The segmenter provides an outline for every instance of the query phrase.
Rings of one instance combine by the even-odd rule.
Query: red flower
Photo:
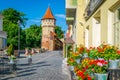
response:
[[[104,52],[104,49],[100,47],[97,47],[98,52],[101,53],[99,52]]]
[[[86,52],[89,53],[91,51],[88,49],[86,49]]]
[[[120,50],[115,51],[118,53],[116,54],[120,54]]]
[[[104,60],[96,60],[92,61],[88,64],[93,65],[97,65],[98,63],[102,63],[100,64],[104,65],[108,64],[108,62]]]
[[[80,47],[79,50],[80,54],[81,53],[84,51],[84,47]]]
[[[88,74],[88,79],[86,80],[92,80],[90,76]]]
[[[83,72],[79,70],[77,73],[78,77],[79,76],[84,80],[85,78],[84,72]]]

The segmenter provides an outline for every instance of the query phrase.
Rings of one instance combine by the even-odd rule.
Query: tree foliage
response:
[[[23,17],[25,16],[25,14],[16,10],[12,8],[7,8],[9,9],[6,9],[2,11],[2,15],[4,16],[4,20],[3,18],[4,22],[3,24],[10,24],[8,23],[18,24],[18,20],[22,26],[25,26],[27,18]]]
[[[20,32],[22,35],[22,28],[21,28],[19,24],[18,26],[18,21],[20,21],[20,24],[24,26],[25,26],[26,21],[25,23],[25,21],[28,19],[23,17],[26,15],[24,14],[23,13],[16,10],[12,8],[7,8],[9,9],[6,9],[2,11],[2,15],[4,16],[3,21],[3,30],[7,32],[7,46],[10,46],[8,45],[13,44],[13,46],[16,50],[18,47],[18,27],[20,27]]]
[[[3,30],[7,32],[7,45],[8,47],[11,43],[13,45],[14,49],[18,49],[18,29],[20,29],[20,49],[23,49],[27,47],[33,48],[34,47],[40,47],[41,43],[42,29],[42,27],[40,26],[35,25],[37,24],[32,25],[28,28],[25,28],[24,31],[21,27],[21,26],[25,27],[26,22],[27,18],[25,18],[25,14],[16,10],[12,8],[7,8],[9,9],[6,9],[2,11],[2,15],[4,16],[3,21]],[[55,28],[55,33],[56,33],[58,38],[62,38],[64,37],[63,34],[64,36],[64,31],[62,31],[61,27],[57,26]],[[19,20],[19,24],[18,22]]]
[[[56,26],[55,29],[55,33],[56,33],[58,38],[60,39],[64,37],[64,33],[66,33],[60,28],[62,27]]]
[[[41,40],[41,36],[42,32],[41,29],[42,31],[41,26],[37,26],[36,24],[32,25],[31,24],[30,28],[25,29],[26,37],[26,46],[29,47],[33,47],[31,48],[36,47],[40,47]]]

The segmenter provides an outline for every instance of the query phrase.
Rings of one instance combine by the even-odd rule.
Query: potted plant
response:
[[[12,55],[8,58],[10,59],[10,63],[14,63],[14,60],[17,58],[13,55]]]
[[[13,63],[16,58],[14,55],[14,49],[12,44],[10,44],[10,46],[8,48],[8,54],[10,61],[10,63]]]
[[[78,80],[92,80],[92,79],[88,73],[86,73],[86,70],[78,70],[76,73],[77,77],[78,75]]]
[[[79,64],[80,63],[80,59],[81,57],[79,52],[76,52],[71,54],[71,58],[72,58]]]
[[[81,46],[77,48],[77,50],[80,54],[80,56],[81,54],[83,58],[88,57],[89,49],[88,50],[85,46],[81,45],[79,45]]]
[[[89,58],[93,59],[97,59],[98,55],[98,52],[96,48],[94,47],[90,47],[89,50],[89,56],[88,54]]]
[[[89,58],[85,58],[81,61],[81,65],[80,63],[77,68],[75,66],[75,70],[74,70],[76,74],[77,78],[77,80],[92,80],[94,79],[90,76],[90,72],[88,70],[90,66],[89,67],[89,63],[90,59]]]
[[[78,65],[77,64],[77,62],[72,58],[68,58],[67,62],[68,64],[69,66],[70,64],[70,69],[73,70],[74,70],[74,66]]]
[[[90,65],[90,66],[88,70],[94,72],[95,76],[95,80],[107,80],[108,75],[107,71],[108,65],[107,66],[108,62],[104,60],[93,60],[89,63]]]
[[[105,57],[104,55],[105,60],[108,60],[109,62],[109,68],[118,68],[119,67],[119,63],[120,53],[119,54],[120,50],[118,50],[118,48],[112,45],[107,45],[106,49],[105,47],[104,49]]]

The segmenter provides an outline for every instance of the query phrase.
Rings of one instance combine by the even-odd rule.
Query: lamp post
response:
[[[18,19],[18,57],[20,57],[20,21]]]

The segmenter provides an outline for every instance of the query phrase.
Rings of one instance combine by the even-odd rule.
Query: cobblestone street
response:
[[[20,58],[17,64],[17,70],[16,75],[14,74],[6,74],[2,76],[0,76],[1,78],[1,80],[69,80],[68,77],[68,75],[64,75],[62,72],[62,56],[60,52],[58,51],[53,51],[44,53],[41,54],[37,54],[33,55],[32,60],[33,58],[32,64],[30,65],[28,65],[27,60],[27,58],[23,55],[20,56],[24,58]]]

